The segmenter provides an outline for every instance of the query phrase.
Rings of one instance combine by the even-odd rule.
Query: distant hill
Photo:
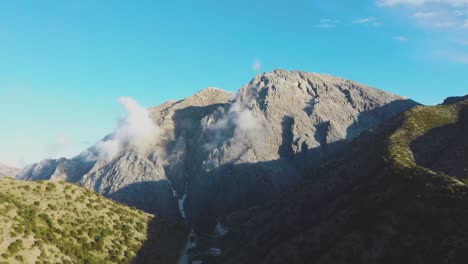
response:
[[[16,175],[20,170],[20,169],[10,166],[7,165],[0,162],[0,177],[7,176],[15,177]]]
[[[464,95],[466,96],[458,96],[450,97],[446,98],[442,104],[445,105],[454,104],[468,99],[468,95]]]
[[[336,160],[311,171],[308,177],[296,187],[282,195],[280,199],[265,206],[258,206],[232,214],[224,220],[230,233],[214,243],[225,252],[222,258],[208,263],[317,263],[467,263],[468,258],[468,99],[454,104],[428,107],[417,106],[373,132],[362,135],[343,153]]]
[[[175,224],[169,224],[151,215],[107,199],[93,192],[71,184],[60,182],[33,182],[19,181],[8,178],[1,178],[0,186],[0,263],[129,263],[133,260],[137,263],[175,263],[177,259],[185,241],[185,232]]]

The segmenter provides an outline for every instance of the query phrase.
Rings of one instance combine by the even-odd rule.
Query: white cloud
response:
[[[467,15],[468,15],[468,9],[464,10],[465,9],[457,9],[453,11],[453,15],[458,16],[456,17],[461,17]]]
[[[424,19],[436,17],[439,14],[436,12],[431,12],[433,11],[429,12],[419,11],[415,13],[414,12],[413,17],[420,19]]]
[[[407,27],[418,27],[423,30],[428,37],[413,42],[425,42],[421,49],[429,49],[428,53],[432,56],[436,56],[439,59],[450,61],[457,63],[468,64],[468,57],[466,51],[466,45],[462,43],[466,38],[468,26],[468,0],[375,0],[378,6],[387,9],[391,9],[400,16]],[[402,42],[407,41],[406,35],[405,38],[395,36],[395,40]],[[444,50],[445,52],[437,52],[437,50]]]
[[[326,29],[333,28],[337,26],[340,22],[341,21],[336,19],[332,19],[326,18],[328,19],[321,19],[319,22],[319,24],[316,24],[315,27]]]
[[[453,28],[457,25],[455,23],[447,21],[442,21],[444,22],[438,22],[434,24],[434,27],[440,29],[448,29]]]
[[[252,65],[252,69],[255,71],[259,71],[261,69],[262,65],[261,61],[258,59],[257,59],[253,61]]]
[[[316,27],[329,29],[327,28],[333,28],[337,26],[334,24],[318,24],[316,25],[314,26]]]
[[[221,110],[211,118],[206,119],[201,123],[204,131],[210,139],[209,143],[205,144],[204,147],[212,155],[216,155],[223,151],[226,155],[223,162],[236,160],[240,157],[254,145],[264,143],[265,132],[262,128],[262,118],[255,115],[255,111],[252,111],[249,106],[255,98],[255,94],[258,93],[257,87],[251,86],[242,89],[238,92],[234,101],[227,110]],[[210,169],[214,164],[210,162],[205,164],[205,169]]]
[[[416,6],[424,4],[430,1],[428,0],[382,0],[378,1],[378,3],[380,6],[388,6],[407,5],[412,5]]]
[[[63,134],[60,134],[57,138],[57,140],[58,144],[64,146],[64,145],[68,145],[69,144],[69,140],[67,136]]]
[[[378,19],[374,17],[365,17],[367,18],[362,18],[354,20],[353,23],[358,24],[366,24],[372,22],[374,22]]]
[[[84,153],[88,158],[96,160],[110,160],[114,158],[124,150],[131,147],[142,154],[146,154],[156,142],[159,136],[160,131],[151,118],[148,111],[137,103],[135,100],[129,97],[122,97],[117,100],[125,109],[127,113],[125,117],[120,119],[116,128],[113,133],[106,138],[95,145],[91,153]]]

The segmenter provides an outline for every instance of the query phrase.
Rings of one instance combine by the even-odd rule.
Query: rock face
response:
[[[294,71],[277,70],[254,77],[252,81],[240,89],[237,95],[215,88],[208,88],[182,101],[171,101],[148,110],[152,118],[159,128],[160,134],[150,153],[142,154],[129,147],[112,160],[88,161],[82,156],[69,160],[65,159],[41,162],[23,171],[18,177],[22,179],[62,179],[79,183],[107,196],[153,213],[158,213],[170,218],[180,218],[182,214],[197,228],[212,227],[217,217],[235,210],[270,199],[286,186],[296,183],[309,168],[339,151],[363,132],[373,128],[403,111],[416,105],[414,101],[351,81],[327,75]]]
[[[0,177],[8,176],[13,177],[19,172],[19,169],[9,166],[0,162]]]

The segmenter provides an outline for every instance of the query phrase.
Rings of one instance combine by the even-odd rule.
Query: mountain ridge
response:
[[[11,166],[8,165],[1,162],[0,163],[0,177],[8,176],[13,177],[19,172],[20,172],[21,169]]]
[[[167,102],[159,106],[149,108],[148,112],[158,129],[157,139],[150,147],[150,153],[141,153],[130,147],[111,160],[90,161],[80,156],[67,160],[45,161],[42,166],[33,165],[23,171],[17,178],[27,180],[42,179],[65,180],[78,183],[114,199],[178,221],[187,221],[201,229],[212,228],[216,218],[235,209],[267,200],[285,188],[297,182],[308,168],[333,155],[362,133],[379,125],[402,111],[417,105],[414,101],[355,82],[328,75],[284,70],[278,70],[258,75],[240,89],[236,96],[229,92],[211,88],[203,90],[183,100]],[[310,164],[304,165],[304,160],[310,160]],[[145,203],[145,198],[152,203]]]

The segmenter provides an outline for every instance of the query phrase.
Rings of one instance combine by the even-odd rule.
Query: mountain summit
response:
[[[328,75],[296,71],[276,70],[272,72],[258,75],[235,94],[215,88],[209,88],[180,101],[170,101],[147,110],[156,127],[154,138],[146,147],[144,153],[134,146],[127,146],[111,159],[91,160],[84,154],[72,159],[46,160],[28,167],[19,174],[17,178],[27,180],[48,179],[75,182],[116,200],[171,219],[183,219],[201,230],[208,230],[214,226],[217,218],[237,209],[246,207],[270,199],[286,187],[298,182],[309,168],[336,153],[362,133],[374,128],[405,110],[417,105],[414,101],[352,81]]]

